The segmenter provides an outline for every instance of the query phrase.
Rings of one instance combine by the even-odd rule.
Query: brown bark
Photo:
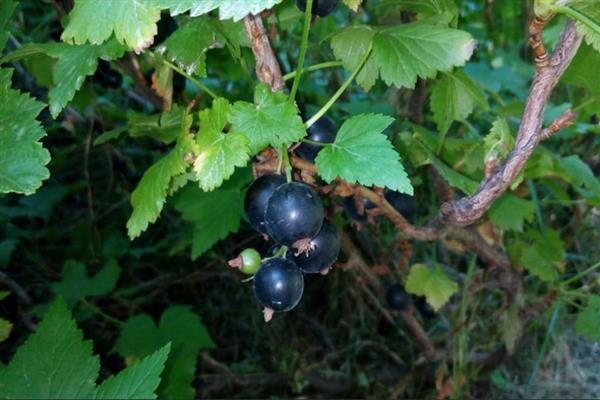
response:
[[[560,38],[553,55],[550,59],[548,65],[537,68],[526,103],[515,145],[504,164],[493,174],[482,183],[479,189],[474,195],[455,201],[442,204],[439,215],[439,220],[446,224],[464,226],[472,224],[480,218],[500,195],[504,193],[521,171],[538,144],[545,137],[542,128],[544,110],[551,94],[558,81],[576,53],[582,39],[576,32],[574,23],[569,21]]]
[[[256,60],[256,74],[260,81],[268,85],[274,91],[278,91],[283,89],[284,83],[279,63],[272,48],[267,34],[260,16],[247,15],[243,20],[246,33],[250,41],[252,50]]]

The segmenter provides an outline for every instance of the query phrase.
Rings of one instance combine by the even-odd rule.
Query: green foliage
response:
[[[108,0],[101,2],[90,0],[76,0],[75,5],[69,16],[69,22],[62,35],[62,40],[81,45],[87,42],[98,45],[108,40],[114,34],[118,41],[139,52],[150,45],[157,30],[156,24],[160,17],[160,10],[152,5],[150,0],[136,0],[132,2],[124,2],[120,0]]]
[[[375,30],[371,27],[365,26],[357,26],[343,30],[332,38],[332,47],[337,58],[341,59],[345,68],[352,69],[356,66],[366,50],[372,46],[373,51],[365,66],[357,78],[359,83],[366,89],[370,89],[379,75],[389,85],[394,85],[400,87],[414,88],[417,78],[433,78],[438,71],[448,71],[457,66],[462,66],[471,56],[475,44],[473,38],[466,32],[420,22],[416,22],[395,27]]]
[[[11,88],[12,69],[0,69],[0,116],[0,193],[14,192],[25,194],[33,194],[41,185],[43,180],[49,178],[49,171],[45,166],[50,160],[50,154],[39,141],[46,134],[39,121],[35,119],[46,105],[35,100],[27,94],[23,94]]]
[[[181,67],[185,69],[188,74],[194,74],[200,76],[206,76],[206,51],[217,44],[217,39],[214,32],[209,29],[210,25],[207,17],[200,17],[192,20],[173,33],[159,48],[159,52],[163,53],[166,58],[176,63]]]
[[[287,96],[280,92],[273,92],[264,84],[260,84],[255,87],[254,104],[242,101],[236,102],[231,109],[229,119],[233,132],[242,132],[248,137],[252,154],[255,154],[269,145],[278,148],[289,145],[300,140],[305,134],[305,128],[295,104],[289,102]]]
[[[81,332],[76,326],[64,302],[57,300],[50,307],[45,317],[38,328],[18,350],[7,367],[0,371],[0,389],[4,398],[42,398],[46,399],[91,398],[105,399],[118,398],[156,398],[154,392],[160,381],[160,377],[169,349],[169,344],[153,355],[103,382],[100,386],[96,387],[100,366],[99,358],[92,355],[92,343],[84,340]]]
[[[210,191],[218,187],[234,173],[235,167],[241,167],[245,166],[250,157],[250,140],[244,133],[236,132],[222,133],[227,125],[231,110],[231,106],[226,99],[220,98],[214,101],[212,108],[200,112],[200,130],[197,137],[199,153],[194,162],[193,169],[196,179],[203,191]]]
[[[505,118],[497,118],[494,122],[490,131],[485,138],[485,160],[486,162],[494,160],[496,161],[503,160],[513,148],[514,144],[514,140],[507,122]]]
[[[405,286],[406,292],[425,297],[428,303],[432,306],[435,311],[439,311],[458,290],[458,285],[447,276],[440,265],[435,265],[434,269],[422,264],[416,264],[411,267]]]
[[[214,348],[215,346],[203,323],[197,315],[184,306],[172,306],[164,312],[157,327],[151,317],[146,314],[141,314],[130,318],[121,329],[120,335],[115,345],[114,350],[130,362],[145,357],[155,349],[171,342],[171,353],[165,365],[165,371],[162,382],[158,390],[159,396],[164,398],[193,399],[195,391],[191,385],[194,378],[198,351],[203,349]]]
[[[450,74],[443,74],[441,78],[437,80],[431,95],[431,106],[438,129],[442,133],[446,133],[453,121],[462,121],[470,115],[476,106],[487,109],[487,101],[483,92],[464,72],[458,70]]]
[[[7,0],[0,3],[0,51],[4,48],[9,35],[8,26],[11,17],[18,3],[14,0]]]
[[[523,231],[523,226],[524,222],[530,222],[533,220],[535,213],[535,203],[507,193],[498,198],[490,208],[488,212],[491,221],[499,228],[505,230],[510,230]]]
[[[235,175],[224,185],[218,189],[211,192],[203,192],[197,186],[189,185],[181,191],[175,201],[175,208],[181,213],[184,220],[193,223],[193,230],[191,248],[191,256],[194,260],[209,249],[218,241],[227,237],[230,233],[235,232],[239,229],[241,220],[244,213],[243,196],[243,187],[249,182],[250,178],[248,171],[240,170],[239,174]]]
[[[587,298],[587,305],[577,315],[575,326],[577,333],[588,338],[593,341],[600,342],[600,296],[592,295]]]
[[[369,186],[373,185],[385,187],[405,193],[412,194],[413,190],[412,186],[396,152],[389,141],[382,132],[393,122],[393,118],[375,114],[365,114],[352,117],[343,123],[333,144],[328,145],[317,155],[316,164],[320,175],[329,183],[337,177],[351,183],[358,183]]]
[[[325,391],[328,397],[462,397],[515,397],[495,393],[479,360],[503,347],[510,356],[489,379],[505,390],[521,382],[539,383],[535,376],[557,329],[569,329],[574,321],[578,334],[600,342],[598,280],[589,264],[599,258],[598,208],[600,204],[600,131],[599,36],[592,23],[600,21],[599,8],[584,0],[536,2],[536,12],[574,17],[584,42],[545,106],[543,129],[569,108],[577,115],[574,123],[538,145],[523,169],[478,221],[469,227],[448,226],[438,218],[442,203],[476,193],[487,175],[510,157],[536,68],[530,51],[525,51],[530,15],[519,2],[478,2],[474,0],[343,0],[331,16],[312,18],[307,33],[295,0],[84,0],[64,1],[2,0],[0,8],[0,164],[0,280],[11,289],[0,293],[0,339],[6,356],[16,352],[11,362],[0,366],[0,398],[100,398],[297,397]],[[255,173],[274,172],[276,167],[290,172],[291,179],[313,185],[323,201],[327,217],[339,229],[343,246],[337,265],[329,277],[306,280],[304,299],[298,309],[264,326],[249,278],[227,266],[227,259],[250,254],[253,273],[271,246],[244,221],[244,193]],[[422,372],[422,340],[412,341],[400,314],[387,312],[374,280],[386,285],[402,281],[410,294],[424,297],[415,302],[415,318],[444,360],[431,364],[436,376]],[[375,207],[364,223],[356,221],[343,195],[353,194],[361,209],[360,191],[347,183],[366,186],[387,197],[392,189],[413,195],[403,213],[414,227],[402,231]],[[329,116],[339,128],[334,142],[322,145],[314,166],[300,169],[298,144],[308,145],[306,118],[319,114]],[[277,77],[257,52],[257,30],[242,19],[249,14],[259,15],[288,87],[276,92],[262,82]],[[544,28],[545,48],[554,49],[566,20],[557,16]],[[85,337],[96,340],[98,352],[112,348],[98,382],[100,364]],[[307,52],[298,92],[288,96],[303,50]],[[382,385],[380,370],[404,385]],[[219,350],[198,360],[200,352],[216,347],[211,336],[219,339]],[[535,314],[551,299],[557,312]],[[274,385],[245,385],[246,381],[270,381],[287,379]],[[434,228],[437,240],[414,240]],[[78,330],[67,308],[71,306],[85,333]],[[423,298],[438,312],[432,318],[423,307]],[[527,369],[527,377],[513,376],[517,367]],[[36,318],[50,309],[36,330]],[[28,329],[35,331],[20,348]],[[120,360],[128,367],[119,373]]]
[[[121,269],[116,260],[109,260],[103,266],[92,278],[88,276],[85,265],[77,261],[71,259],[66,261],[63,267],[62,276],[62,280],[51,285],[54,292],[62,297],[67,304],[71,307],[80,300],[92,296],[101,296],[107,294],[115,288],[121,272]]]
[[[588,0],[571,0],[569,5],[583,14],[597,24],[600,24],[600,9],[596,3]],[[581,21],[577,21],[577,30],[579,34],[583,36],[586,43],[595,48],[596,51],[600,52],[600,33]]]
[[[121,57],[125,50],[118,42],[112,40],[98,46],[92,45],[71,45],[59,43],[47,46],[46,53],[50,56],[58,59],[53,68],[53,80],[55,85],[49,92],[49,105],[52,116],[56,118],[60,112],[73,98],[75,94],[81,87],[86,76],[92,75],[96,70],[99,58],[108,59],[115,59]]]
[[[188,153],[195,153],[196,147],[191,138],[186,132],[182,133],[174,150],[158,161],[147,170],[131,196],[131,203],[133,207],[133,211],[127,223],[128,234],[132,239],[138,236],[147,228],[149,224],[155,222],[163,208],[168,192],[173,180],[173,178],[184,173],[189,165],[185,158]]]

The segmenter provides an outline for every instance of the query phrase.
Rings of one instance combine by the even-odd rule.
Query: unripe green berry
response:
[[[258,251],[252,248],[249,248],[244,250],[239,254],[242,259],[242,266],[240,269],[244,274],[253,275],[257,272],[260,267],[261,263],[261,257]]]

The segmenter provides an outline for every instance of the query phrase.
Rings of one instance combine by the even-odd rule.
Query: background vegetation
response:
[[[216,95],[243,109],[263,100],[274,111],[282,103],[269,91],[283,81],[255,72],[255,64],[270,60],[258,39],[268,39],[290,90],[300,54],[305,16],[290,0],[256,0],[263,17],[245,17],[240,5],[194,13],[193,1],[137,0],[148,13],[120,22],[107,13],[84,14],[85,0],[1,0],[0,11],[0,155],[0,237],[0,396],[33,397],[126,397],[134,394],[116,391],[120,380],[141,385],[137,395],[173,398],[214,397],[524,397],[597,397],[600,329],[599,265],[600,219],[600,128],[597,121],[600,108],[600,35],[578,22],[584,42],[564,46],[577,51],[554,90],[540,97],[546,136],[502,195],[464,228],[455,221],[464,213],[444,213],[443,205],[474,194],[482,181],[494,175],[520,139],[525,104],[536,73],[546,77],[542,58],[530,48],[530,24],[535,17],[533,1],[465,0],[346,0],[330,17],[312,18],[304,66],[320,65],[303,74],[293,105],[260,128],[276,132],[263,143],[250,142],[253,150],[213,175],[200,168],[164,175],[193,150],[185,142],[185,134],[203,129],[202,110],[210,109]],[[291,155],[295,178],[318,183],[329,215],[342,233],[342,254],[328,276],[308,276],[301,305],[266,324],[249,282],[226,262],[250,246],[264,254],[272,244],[250,229],[243,216],[243,193],[254,171],[272,170],[278,156],[266,145],[289,145],[302,139],[294,136],[297,113],[306,121],[326,104],[355,70],[361,72],[326,113],[338,127],[358,114],[384,114],[395,119],[383,132],[400,156],[402,165],[386,164],[380,155],[363,150],[378,171],[351,186],[314,173],[314,168]],[[397,174],[388,186],[407,191],[414,187],[414,211],[401,215],[369,189],[390,170]],[[572,13],[564,11],[538,28],[551,55]],[[385,304],[386,287],[399,281],[413,294],[414,306],[400,313]],[[364,222],[352,218],[342,196],[372,199],[378,205]],[[413,36],[382,58],[375,42],[393,43],[394,28],[420,24]],[[600,8],[594,0],[569,2],[578,13],[600,22]],[[427,35],[433,28],[457,35],[447,46],[428,47]],[[536,3],[538,18],[555,13],[552,0]],[[248,38],[245,30],[263,21],[266,36]],[[54,368],[60,390],[43,379]],[[471,43],[476,46],[472,55],[453,61]],[[390,70],[390,65],[407,65],[406,77]],[[368,26],[381,28],[373,40]],[[113,9],[130,0],[111,0]],[[96,387],[128,366],[132,368]],[[426,274],[417,283],[414,270]],[[362,55],[370,59],[357,70]],[[250,129],[238,121],[234,128]]]

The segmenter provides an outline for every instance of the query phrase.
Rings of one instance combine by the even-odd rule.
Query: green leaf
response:
[[[55,119],[60,112],[73,98],[75,94],[81,87],[86,76],[92,75],[96,70],[98,63],[98,58],[108,59],[107,60],[119,58],[124,54],[125,48],[114,40],[112,40],[100,46],[90,45],[71,45],[63,43],[48,44],[46,53],[50,56],[58,59],[53,68],[53,79],[55,86],[52,87],[48,94],[49,100],[50,112]]]
[[[596,342],[600,342],[600,296],[596,295],[590,295],[587,300],[587,305],[577,316],[576,323],[575,325],[577,334],[584,336]]]
[[[347,5],[352,11],[356,12],[360,6],[363,0],[343,0],[343,3]]]
[[[502,313],[502,339],[509,354],[513,354],[519,339],[522,337],[523,329],[523,323],[520,317],[520,309],[523,305],[522,295],[517,295],[517,301],[511,301],[507,310]]]
[[[128,130],[128,126],[120,126],[122,127],[115,128],[111,130],[104,132],[95,139],[94,138],[93,145],[98,146],[106,143],[110,141],[118,139],[122,134]]]
[[[110,377],[103,382],[97,389],[94,398],[99,399],[156,399],[157,396],[155,392],[161,381],[160,376],[165,366],[165,362],[169,353],[171,345],[167,344],[156,352],[122,371],[118,375]]]
[[[436,171],[453,187],[455,187],[467,194],[470,195],[476,192],[480,183],[462,174],[449,166],[437,157],[435,155],[431,149],[416,136],[416,141],[425,152],[428,158],[428,162],[435,167]]]
[[[233,178],[219,189],[210,192],[203,192],[199,187],[188,186],[181,190],[175,202],[176,209],[181,213],[184,220],[194,223],[191,257],[195,259],[201,255],[218,241],[225,238],[231,233],[238,230],[244,210],[244,196],[243,187],[249,180],[245,180],[235,185],[229,184]],[[220,218],[215,218],[216,214]]]
[[[414,190],[400,161],[400,157],[387,138],[382,132],[395,120],[391,117],[378,114],[362,114],[350,118],[343,123],[333,143],[324,147],[319,153],[316,159],[316,164],[319,174],[325,181],[330,182],[338,177],[350,183],[359,183],[363,185],[387,187],[393,190],[405,193],[412,194]]]
[[[532,275],[536,276],[545,282],[552,282],[558,279],[558,274],[553,264],[542,255],[537,247],[527,247],[522,254],[520,260],[523,265]]]
[[[51,284],[52,290],[63,298],[68,305],[72,307],[76,302],[86,297],[93,296],[101,296],[107,294],[115,288],[120,275],[121,269],[115,260],[110,260],[92,277],[88,276],[85,265],[75,260],[67,260],[63,267],[62,276],[62,280]]]
[[[17,351],[10,363],[0,374],[0,392],[4,398],[32,398],[46,399],[89,398],[93,393],[100,366],[98,357],[92,355],[92,342],[83,340],[82,332],[78,330],[65,303],[61,300],[56,300],[50,307],[47,313],[37,329]]]
[[[571,155],[571,156],[560,158],[556,166],[557,172],[571,183],[571,184],[584,187],[596,193],[600,193],[600,181],[594,174],[588,165],[577,155]]]
[[[505,118],[499,117],[494,122],[488,134],[484,139],[485,155],[485,161],[496,160],[500,161],[506,157],[512,149],[514,145],[514,140],[507,122]]]
[[[366,90],[371,88],[379,75],[389,85],[393,84],[399,87],[413,88],[418,77],[425,79],[433,78],[438,71],[448,72],[454,67],[464,65],[471,55],[475,45],[475,40],[467,32],[423,22],[415,22],[388,28],[375,30],[368,26],[356,26],[345,29],[333,36],[331,44],[335,56],[342,61],[344,67],[349,70],[353,70],[364,55],[365,51],[372,47],[373,51],[357,78],[357,82]]]
[[[569,6],[575,9],[588,17],[597,24],[600,24],[600,9],[597,2],[588,0],[574,0],[569,2]],[[585,42],[594,48],[598,52],[600,52],[600,34],[599,34],[581,22],[577,20],[576,25],[577,32],[584,37]]]
[[[233,105],[229,119],[232,125],[232,131],[244,133],[250,141],[251,151],[254,155],[269,145],[277,148],[290,145],[302,139],[306,133],[305,128],[296,105],[289,102],[287,96],[281,92],[273,92],[263,83],[256,86],[254,97],[254,104],[242,101],[238,101]]]
[[[147,47],[151,45],[157,32],[156,24],[160,18],[160,10],[152,5],[149,0],[132,0],[128,1],[116,0],[75,0],[75,5],[69,16],[69,22],[61,37],[63,41],[72,41],[76,44],[83,44],[87,42],[94,44],[100,44],[108,40],[113,33],[119,42],[125,44],[139,53]]]
[[[211,109],[207,109],[200,112],[200,129],[198,136],[199,153],[194,162],[193,168],[196,179],[203,191],[210,191],[218,187],[234,173],[235,167],[242,167],[246,165],[250,157],[250,141],[244,134],[236,132],[222,133],[226,126],[231,107],[227,99],[219,98],[214,101]]]
[[[61,37],[65,41],[72,41],[76,44],[83,44],[87,42],[94,44],[100,44],[108,40],[114,32],[118,42],[125,44],[139,53],[153,43],[153,38],[157,31],[157,22],[160,17],[160,9],[153,6],[149,0],[132,0],[128,1],[116,0],[76,0],[74,7],[69,15],[69,22]]]
[[[195,368],[198,351],[202,349],[214,348],[214,344],[207,330],[198,315],[185,306],[172,306],[164,312],[157,327],[151,317],[146,314],[137,315],[129,319],[123,327],[114,349],[120,355],[129,359],[139,359],[165,343],[172,342],[172,351],[166,364],[162,382],[158,392],[161,397],[167,398],[190,399],[194,398],[195,392],[191,384],[195,374]]]
[[[8,238],[0,241],[0,268],[6,267],[10,261],[12,254],[19,243],[19,240],[12,238]]]
[[[9,321],[5,319],[1,318],[0,319],[0,343],[6,340],[9,336],[13,327],[13,324]]]
[[[242,2],[238,0],[148,0],[153,4],[158,5],[162,8],[169,8],[172,15],[176,15],[185,12],[189,10],[192,17],[203,15],[219,8],[219,19],[228,19],[233,18],[236,22],[249,14],[256,15],[265,10],[273,7],[277,4],[284,0],[245,0]]]
[[[162,44],[157,49],[159,53],[163,54],[166,58],[184,68],[188,74],[195,74],[201,77],[206,76],[206,51],[215,45],[217,39],[206,17],[193,19],[178,29]]]
[[[473,111],[476,106],[485,110],[488,106],[486,98],[481,88],[460,70],[458,70],[450,74],[444,74],[434,85],[431,96],[431,108],[439,131],[444,134],[447,132],[453,121],[464,121]]]
[[[0,53],[4,48],[10,32],[9,29],[9,22],[16,7],[18,3],[14,0],[3,0],[0,4]]]
[[[463,65],[470,58],[475,46],[475,42],[471,35],[464,31],[418,22],[400,25],[380,31],[373,39],[373,56],[380,69],[381,78],[389,85],[393,84],[399,87],[413,88],[418,77],[425,79],[433,78],[438,71],[449,71],[454,67]]]
[[[41,185],[43,180],[49,178],[49,171],[45,166],[50,160],[50,154],[39,141],[46,134],[39,121],[35,119],[45,106],[28,95],[12,89],[11,84],[12,69],[0,69],[0,131],[0,193],[14,192],[24,194],[33,194]]]
[[[531,229],[527,231],[518,241],[512,244],[510,248],[513,258],[533,275],[546,282],[552,282],[558,279],[557,264],[562,262],[565,256],[565,247],[557,231],[547,228],[542,231]]]
[[[428,303],[437,311],[443,307],[448,301],[452,295],[458,291],[458,285],[449,278],[444,272],[441,266],[437,265],[432,269],[423,264],[416,264],[411,267],[405,286],[407,292],[413,294],[420,296],[425,296]]]
[[[128,130],[131,137],[139,137],[148,136],[167,144],[171,143],[177,139],[180,135],[182,130],[182,126],[190,121],[184,121],[184,118],[189,118],[184,107],[178,105],[174,105],[170,111],[159,114],[149,115],[132,112],[128,113]]]
[[[600,52],[595,50],[593,47],[587,44],[583,43],[580,47],[576,55],[561,78],[563,82],[575,85],[583,88],[596,95],[600,95],[600,80],[597,79],[597,73],[600,69]]]
[[[155,222],[160,214],[166,200],[167,194],[173,178],[184,173],[189,165],[184,159],[188,153],[193,152],[193,143],[190,135],[185,134],[178,142],[174,150],[154,164],[146,171],[138,185],[131,196],[131,203],[133,207],[133,211],[127,223],[128,235],[132,239],[138,236],[147,228],[149,224]]]
[[[523,225],[524,221],[531,222],[535,215],[535,204],[531,201],[520,198],[511,194],[505,193],[495,201],[488,211],[488,215],[493,224],[503,230],[510,230],[523,231]]]
[[[371,47],[372,39],[376,32],[369,26],[353,26],[341,30],[332,37],[331,41],[331,45],[335,58],[341,60],[344,68],[351,71],[357,68],[364,55]],[[378,67],[371,55],[355,79],[358,84],[368,91],[375,83],[378,77],[379,72]]]

